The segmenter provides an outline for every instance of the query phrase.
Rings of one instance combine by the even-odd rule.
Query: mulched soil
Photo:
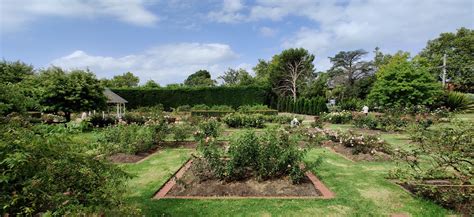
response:
[[[148,152],[143,152],[135,154],[136,155],[132,154],[119,153],[112,155],[106,158],[111,162],[116,163],[135,163],[143,159],[156,152],[160,149],[160,146],[156,146],[146,151]]]
[[[353,154],[353,153],[352,149],[345,146],[341,144],[330,141],[327,141],[322,144],[323,147],[327,147],[349,159],[355,161],[386,161],[391,159],[391,156],[385,153],[381,152],[377,152],[374,154],[369,154],[371,153],[365,154],[361,153],[357,154]]]
[[[194,164],[192,164],[190,169],[185,172],[182,178],[180,178],[168,193],[169,196],[188,196],[205,197],[209,196],[250,197],[264,197],[268,196],[279,197],[317,197],[322,195],[314,186],[311,181],[306,177],[302,184],[293,185],[289,177],[285,177],[278,179],[263,181],[258,181],[253,178],[243,181],[238,181],[228,182],[217,180],[206,180],[201,182],[198,177],[194,174],[193,169]]]

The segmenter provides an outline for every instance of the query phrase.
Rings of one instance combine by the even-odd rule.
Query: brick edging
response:
[[[176,184],[176,180],[182,177],[184,174],[190,167],[193,161],[192,159],[189,159],[174,175],[170,177],[166,183],[157,191],[153,197],[153,199],[161,199],[165,198],[174,199],[317,199],[315,198],[324,199],[331,199],[335,197],[335,194],[326,187],[311,171],[307,171],[305,174],[310,180],[315,188],[323,195],[321,196],[170,196],[166,194],[172,189],[172,187]]]

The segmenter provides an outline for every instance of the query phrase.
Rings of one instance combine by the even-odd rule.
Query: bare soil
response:
[[[361,153],[357,154],[353,154],[353,153],[352,149],[341,144],[330,141],[327,141],[323,143],[322,147],[327,147],[351,160],[356,161],[386,161],[391,159],[390,155],[387,154],[382,152],[377,152],[373,154],[367,153],[368,154]]]
[[[145,152],[142,152],[135,154],[117,153],[112,155],[106,158],[111,162],[116,163],[135,163],[143,159],[156,152],[160,149],[160,146],[156,146],[152,148]]]
[[[186,171],[182,177],[176,181],[176,185],[173,186],[167,195],[172,196],[194,196],[201,197],[212,196],[257,197],[317,197],[322,195],[314,186],[312,182],[306,177],[301,184],[292,184],[291,180],[287,177],[271,180],[259,181],[254,178],[242,181],[227,182],[213,179],[208,179],[201,182],[194,172],[195,171],[192,167],[196,164],[192,164],[190,168]]]

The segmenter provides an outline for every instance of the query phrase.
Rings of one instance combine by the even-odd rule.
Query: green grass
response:
[[[144,215],[149,216],[283,216],[388,216],[394,213],[404,213],[414,216],[444,216],[451,213],[428,201],[415,198],[396,185],[385,179],[388,170],[394,167],[394,164],[387,162],[351,162],[323,148],[319,148],[309,151],[306,161],[312,161],[322,155],[324,163],[314,172],[336,195],[335,199],[326,200],[322,199],[307,199],[295,200],[273,199],[250,199],[194,200],[172,199],[153,200],[151,198],[158,189],[186,160],[193,150],[185,149],[165,149],[138,164],[123,164],[124,169],[137,176],[129,182],[130,191],[129,202],[141,208]]]

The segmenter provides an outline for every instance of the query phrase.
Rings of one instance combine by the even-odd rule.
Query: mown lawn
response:
[[[137,176],[129,182],[129,202],[135,204],[142,209],[144,215],[149,216],[278,216],[388,216],[395,213],[403,213],[413,216],[444,216],[452,213],[430,202],[415,198],[396,185],[385,179],[388,170],[394,167],[394,163],[386,162],[355,162],[349,161],[323,148],[310,149],[306,161],[312,161],[322,155],[324,163],[314,172],[336,195],[335,199],[326,200],[320,199],[285,200],[281,199],[251,199],[195,200],[169,199],[155,200],[151,199],[160,186],[188,159],[193,150],[187,149],[165,149],[153,155],[143,162],[136,164],[124,164],[123,167],[129,172]]]

